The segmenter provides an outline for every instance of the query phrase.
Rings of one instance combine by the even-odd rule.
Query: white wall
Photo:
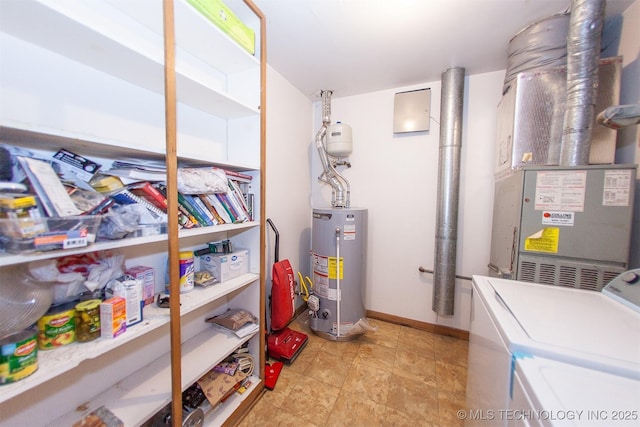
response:
[[[336,92],[332,100],[332,122],[342,121],[353,126],[354,152],[350,159],[354,167],[343,171],[352,186],[352,205],[369,209],[369,252],[366,297],[366,309],[415,320],[468,330],[470,285],[467,280],[457,280],[456,313],[453,317],[437,316],[432,310],[432,275],[418,272],[418,266],[433,269],[439,135],[440,81],[341,98]],[[316,182],[322,168],[314,145],[314,137],[321,124],[321,106],[318,98],[312,103],[269,67],[267,91],[268,104],[267,117],[267,216],[272,218],[281,232],[281,256],[292,260],[294,267],[308,274],[309,264],[311,208],[330,206],[330,187]],[[457,258],[459,275],[486,274],[489,255],[493,196],[493,169],[496,109],[500,97],[504,71],[466,77],[464,106]],[[637,102],[640,98],[640,1],[636,1],[623,15],[620,39],[611,55],[622,54],[624,58],[621,102]],[[393,98],[396,92],[431,87],[431,131],[394,137],[392,132]],[[640,141],[638,127],[619,133],[617,162],[640,163]],[[637,183],[631,267],[640,267],[640,198]],[[268,268],[272,262],[273,240],[270,232]]]
[[[305,275],[309,275],[308,253],[310,245],[310,228],[311,218],[310,195],[311,191],[310,180],[310,167],[307,159],[310,140],[309,134],[312,127],[312,102],[286,80],[275,70],[269,66],[267,70],[267,104],[266,115],[267,119],[266,186],[266,217],[272,219],[280,234],[280,259],[289,259],[295,272],[302,271]],[[268,226],[267,231],[267,290],[270,295],[271,281],[271,267],[273,262],[275,235]]]
[[[342,171],[351,184],[351,206],[369,208],[368,250],[368,274],[365,305],[367,309],[425,322],[442,324],[468,330],[470,283],[465,280],[457,280],[456,313],[454,317],[438,317],[432,309],[432,275],[418,272],[419,266],[433,269],[436,210],[441,82],[430,82],[419,85],[399,88],[342,98],[336,92],[331,103],[331,120],[350,124],[353,130],[354,148],[351,158],[352,168]],[[490,246],[496,106],[500,98],[504,75],[504,71],[465,77],[458,238],[458,274],[468,276],[472,274],[486,274]],[[393,106],[395,92],[431,87],[431,131],[398,135],[393,135]],[[313,183],[313,207],[330,207],[331,193],[329,186]],[[321,122],[321,105],[317,101],[314,105],[315,130],[319,129]],[[312,176],[317,177],[322,169],[319,159],[315,155],[312,159]]]

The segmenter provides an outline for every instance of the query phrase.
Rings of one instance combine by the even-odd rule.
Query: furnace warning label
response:
[[[535,210],[566,211],[583,212],[584,210],[586,187],[586,171],[541,171],[537,173],[536,180],[535,203]]]
[[[527,251],[531,251],[549,253],[558,253],[558,246],[560,229],[555,227],[549,227],[541,230],[525,239],[525,245],[524,249]]]
[[[605,172],[603,190],[603,195],[602,206],[629,206],[630,199],[632,172],[631,170],[609,170]]]

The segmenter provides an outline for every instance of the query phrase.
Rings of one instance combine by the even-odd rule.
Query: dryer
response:
[[[521,360],[540,358],[582,368],[587,372],[610,375],[627,379],[634,382],[640,382],[640,313],[602,293],[584,290],[479,276],[473,276],[472,305],[467,382],[467,408],[473,416],[467,419],[467,425],[510,425],[507,420],[500,420],[486,416],[488,411],[495,413],[513,408],[513,392],[516,381],[516,368]]]

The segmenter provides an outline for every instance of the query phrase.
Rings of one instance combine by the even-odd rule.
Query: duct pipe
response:
[[[465,68],[455,67],[446,70],[442,75],[441,113],[440,130],[436,229],[433,300],[432,309],[439,315],[454,315],[454,306],[456,267],[457,226],[458,208],[463,106]]]
[[[589,164],[589,159],[592,128],[594,122],[598,83],[598,73],[605,6],[605,0],[572,0],[571,13],[567,43],[567,94],[560,157],[560,166],[575,166]]]

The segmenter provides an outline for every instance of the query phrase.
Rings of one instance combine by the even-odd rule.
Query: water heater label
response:
[[[350,240],[356,240],[356,229],[355,224],[345,224],[343,227],[343,238],[345,241]]]
[[[631,170],[605,170],[602,205],[605,206],[629,206],[630,199],[632,172]]]
[[[329,260],[328,267],[328,273],[329,279],[334,279],[334,280],[338,277],[337,272],[337,258],[335,257],[329,257],[328,262]],[[339,274],[340,280],[343,280],[343,259],[341,256],[339,266]]]
[[[572,226],[574,226],[574,222],[575,212],[549,211],[542,211],[542,224],[547,225]]]

